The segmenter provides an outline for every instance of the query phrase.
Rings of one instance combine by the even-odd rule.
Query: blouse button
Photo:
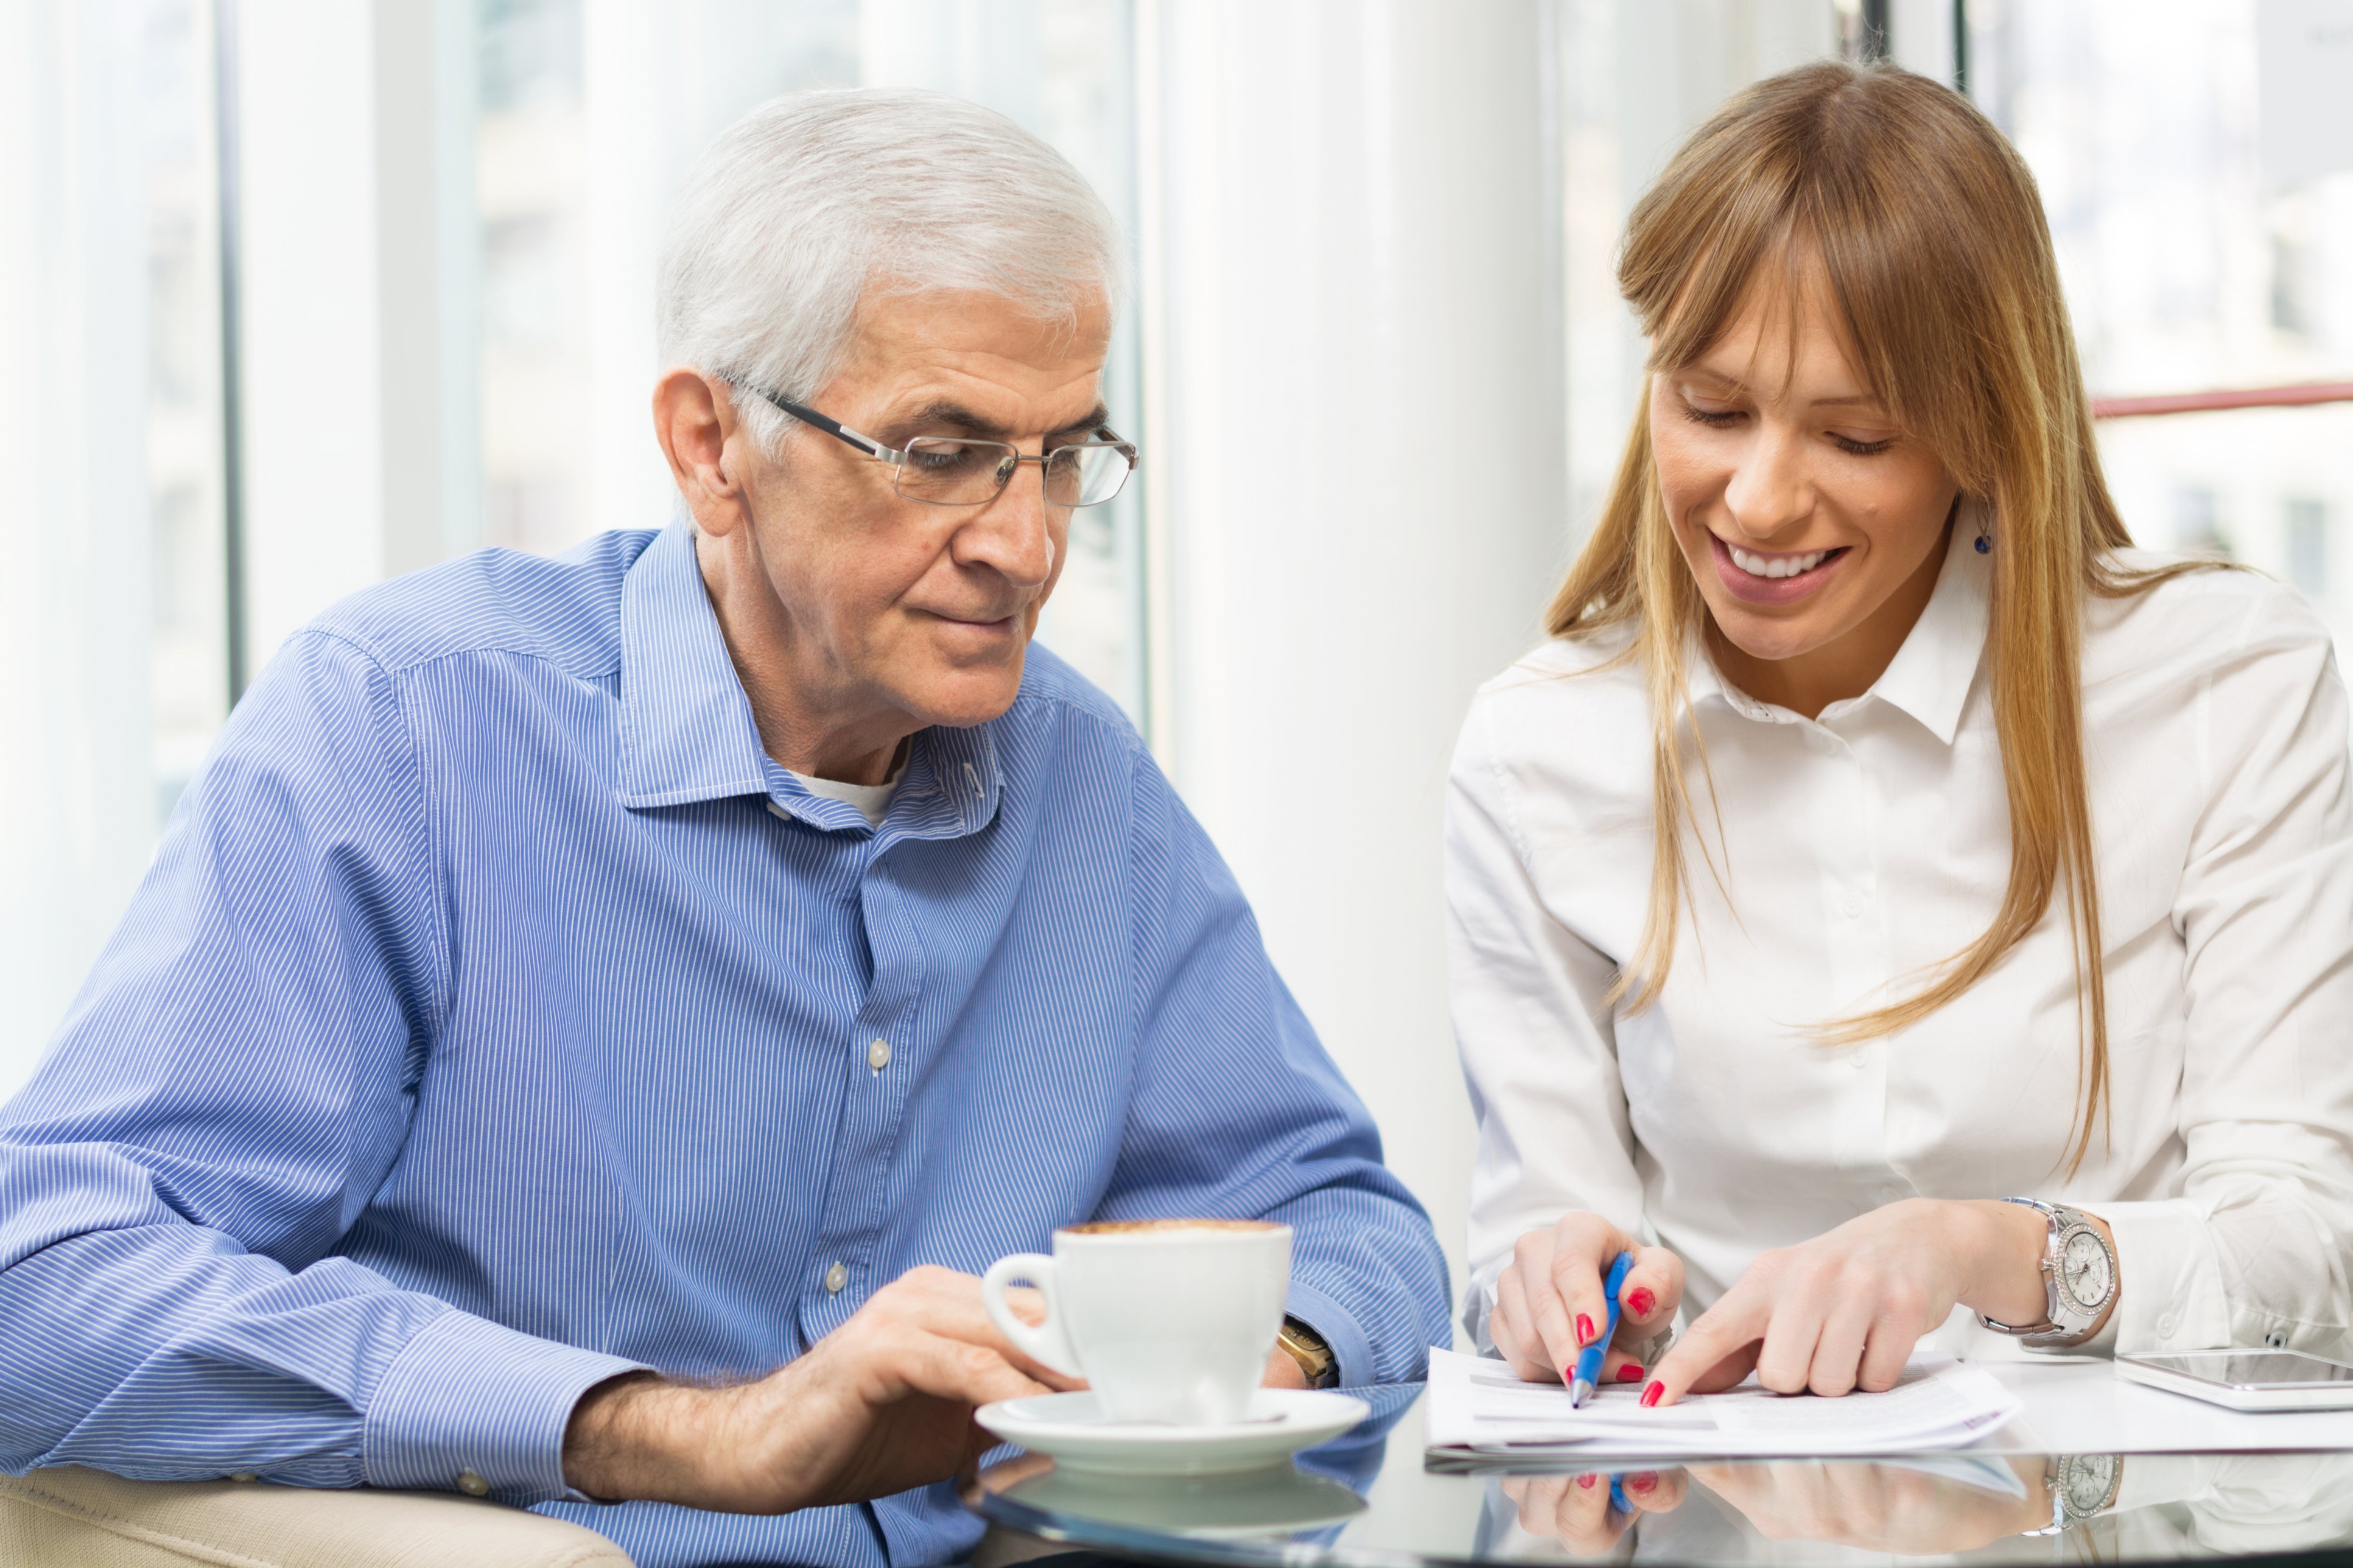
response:
[[[457,1479],[458,1489],[467,1495],[479,1498],[486,1496],[490,1490],[489,1483],[477,1473],[470,1470],[460,1471]]]

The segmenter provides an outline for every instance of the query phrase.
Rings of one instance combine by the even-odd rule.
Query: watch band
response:
[[[1340,1376],[1335,1355],[1319,1334],[1297,1319],[1286,1315],[1278,1332],[1278,1344],[1299,1366],[1307,1387],[1311,1389],[1326,1389],[1337,1386]]]
[[[2046,1294],[2046,1310],[2042,1321],[2026,1325],[2007,1325],[1978,1312],[1978,1322],[1991,1331],[2020,1339],[2030,1349],[2067,1349],[2085,1342],[2113,1301],[2119,1287],[2115,1250],[2102,1232],[2082,1212],[2068,1206],[2024,1197],[2009,1197],[2001,1200],[2034,1209],[2045,1216],[2048,1227],[2042,1268]],[[2071,1242],[2079,1236],[2088,1237],[2096,1244],[2105,1261],[2106,1289],[2099,1302],[2088,1306],[2077,1300],[2066,1285],[2063,1257]]]

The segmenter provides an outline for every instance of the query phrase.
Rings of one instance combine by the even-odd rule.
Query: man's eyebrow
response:
[[[1046,433],[1050,437],[1069,435],[1101,428],[1108,424],[1108,407],[1099,402],[1092,411],[1081,419],[1060,426]]]
[[[960,405],[949,400],[936,400],[932,403],[893,418],[883,428],[892,431],[946,426],[970,436],[993,439],[1005,439],[1005,429]]]
[[[891,420],[884,427],[886,432],[918,431],[945,427],[980,439],[1010,440],[1007,428],[951,400],[938,400]],[[1047,431],[1048,437],[1059,437],[1099,427],[1108,422],[1108,408],[1100,403],[1086,416]]]

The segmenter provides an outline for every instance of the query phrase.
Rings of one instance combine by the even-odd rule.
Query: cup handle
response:
[[[980,1285],[985,1307],[992,1321],[1011,1343],[1032,1359],[1071,1377],[1083,1375],[1063,1328],[1057,1296],[1056,1260],[1049,1256],[1027,1252],[1002,1258],[987,1271]],[[1005,1292],[1016,1281],[1027,1281],[1038,1289],[1046,1300],[1047,1321],[1035,1328],[1012,1310]]]

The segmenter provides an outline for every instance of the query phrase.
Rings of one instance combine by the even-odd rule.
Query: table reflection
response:
[[[1818,1562],[1845,1554],[1968,1557],[1986,1562],[2050,1561],[2053,1536],[2066,1536],[2069,1554],[2115,1562],[2291,1552],[2353,1542],[2353,1455],[2123,1456],[2006,1456],[1957,1453],[1885,1460],[1743,1461],[1662,1468],[1486,1476],[1487,1500],[1470,1557],[1489,1561],[1569,1560],[1623,1555],[1631,1534],[1631,1559],[1719,1563]]]
[[[1420,1421],[1403,1419],[1417,1390],[1375,1390],[1376,1417],[1340,1440],[1299,1456],[1291,1467],[1239,1476],[1159,1479],[1086,1475],[1028,1455],[990,1468],[966,1494],[978,1511],[1007,1531],[1003,1561],[1074,1545],[1180,1562],[1290,1568],[1607,1560],[1708,1568],[1882,1562],[1892,1556],[1947,1556],[1981,1563],[2172,1563],[2353,1548],[2353,1453],[2049,1456],[1977,1449],[1899,1458],[1602,1466],[1426,1456]]]

